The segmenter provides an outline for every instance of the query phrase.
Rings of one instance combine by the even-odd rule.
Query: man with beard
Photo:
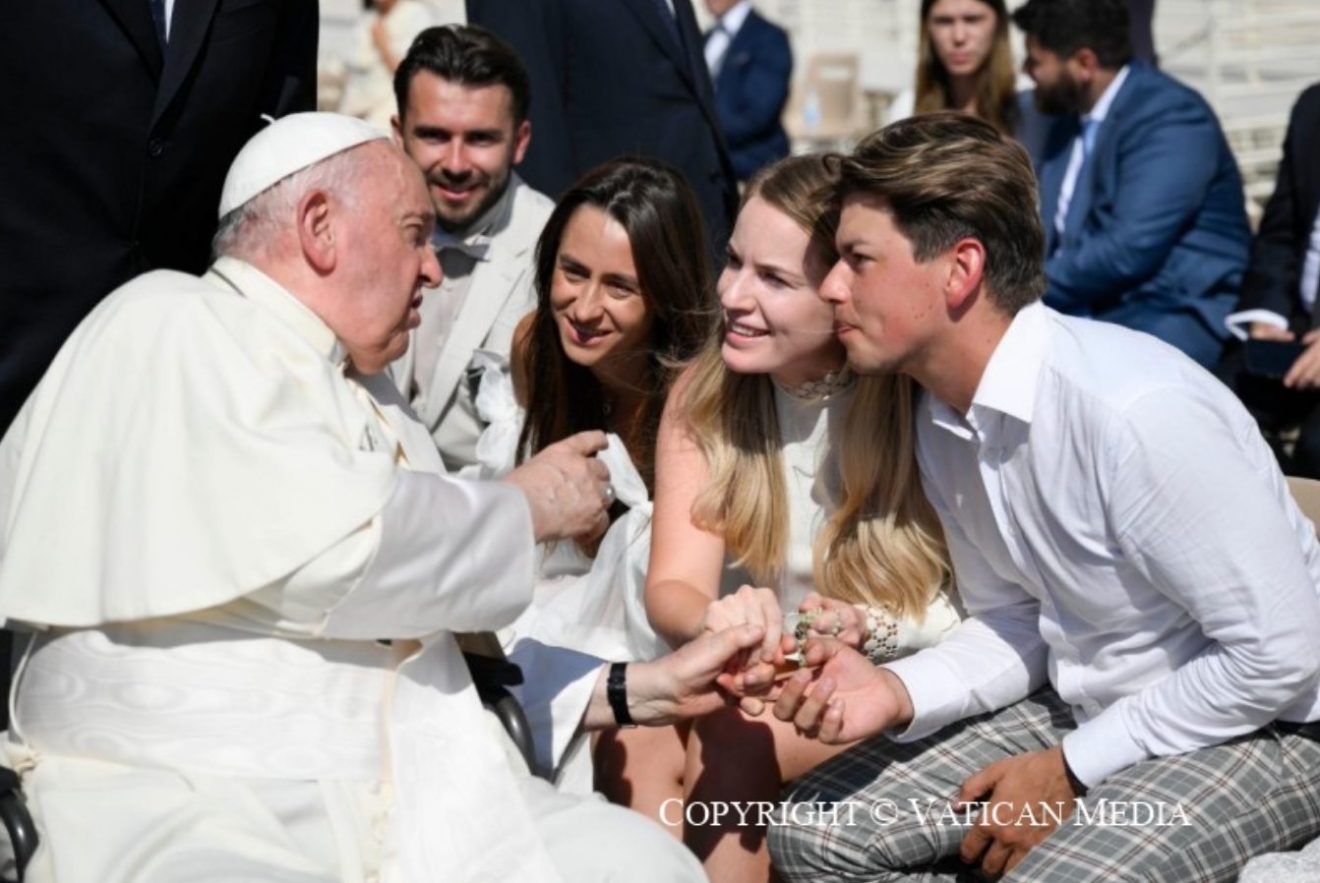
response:
[[[1026,70],[1036,82],[1036,104],[1043,113],[1057,115],[1034,157],[1041,188],[1041,208],[1046,231],[1047,304],[1063,312],[1106,320],[1155,335],[1209,368],[1217,362],[1227,338],[1226,318],[1233,308],[1247,263],[1250,239],[1240,175],[1215,114],[1199,94],[1132,56],[1125,0],[1031,0],[1012,15],[1026,37]]]
[[[480,371],[473,354],[480,349],[507,356],[515,323],[534,307],[531,274],[534,247],[554,203],[525,184],[511,168],[523,160],[531,139],[529,78],[521,61],[509,46],[480,27],[451,25],[424,30],[415,40],[394,76],[399,115],[392,120],[396,140],[424,172],[438,221],[433,241],[444,279],[423,301],[421,322],[406,356],[391,368],[397,384],[432,435],[450,472],[475,463],[475,445],[483,427],[473,402]]]

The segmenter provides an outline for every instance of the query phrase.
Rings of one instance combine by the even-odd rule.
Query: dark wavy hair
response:
[[[395,73],[393,84],[399,116],[403,118],[406,113],[411,82],[419,71],[427,71],[448,82],[473,88],[501,85],[510,89],[515,128],[527,119],[531,98],[530,78],[521,58],[511,46],[490,32],[477,26],[452,24],[427,28],[417,35]]]
[[[623,431],[624,442],[648,488],[653,489],[655,440],[668,389],[680,365],[694,356],[710,333],[716,313],[705,230],[696,197],[681,175],[665,164],[650,159],[626,158],[603,164],[582,177],[559,201],[537,243],[535,262],[536,313],[522,351],[521,375],[526,379],[527,415],[519,441],[519,461],[578,431],[607,428],[606,396],[600,383],[590,371],[566,358],[550,302],[561,242],[570,219],[583,206],[593,206],[617,221],[627,233],[642,295],[653,317],[648,348],[638,356],[645,359],[643,405]]]
[[[1031,0],[1012,13],[1013,22],[1027,35],[1033,36],[1043,48],[1066,60],[1083,48],[1091,48],[1103,68],[1118,70],[1132,59],[1129,12],[1125,0]]]

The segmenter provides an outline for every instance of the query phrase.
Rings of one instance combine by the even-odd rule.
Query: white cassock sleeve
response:
[[[511,623],[530,602],[534,568],[534,540],[529,509],[520,490],[500,482],[468,482],[428,473],[401,471],[393,495],[375,518],[276,585],[268,586],[242,600],[248,618],[265,619],[251,605],[276,613],[280,631],[311,636],[355,640],[420,638],[441,631],[485,631]]]

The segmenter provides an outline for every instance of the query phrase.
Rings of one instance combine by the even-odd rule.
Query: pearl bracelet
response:
[[[870,606],[858,603],[853,605],[865,616],[865,639],[860,651],[876,666],[895,658],[898,654],[898,622],[891,612],[885,608]]]

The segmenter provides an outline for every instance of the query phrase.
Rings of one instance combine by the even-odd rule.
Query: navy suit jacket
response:
[[[1125,317],[1163,313],[1193,313],[1220,339],[1228,337],[1224,321],[1235,305],[1247,263],[1250,238],[1241,177],[1215,114],[1199,94],[1143,62],[1136,60],[1097,134],[1091,155],[1078,178],[1061,238],[1055,232],[1054,217],[1073,142],[1081,124],[1076,117],[1056,117],[1035,147],[1047,246],[1047,303],[1063,312],[1103,318],[1121,308]]]
[[[789,154],[789,141],[780,119],[788,99],[793,63],[791,48],[786,32],[752,10],[724,53],[714,84],[716,109],[738,179],[743,182],[764,167]]]
[[[1300,277],[1305,256],[1320,207],[1320,83],[1303,91],[1291,113],[1275,188],[1266,206],[1253,248],[1251,263],[1244,285],[1239,309],[1265,309],[1284,317],[1298,334],[1310,329],[1313,317],[1300,301]]]
[[[43,0],[33,3],[0,3],[0,101],[12,123],[0,149],[0,432],[9,423],[69,333],[101,299],[120,284],[149,269],[168,268],[199,274],[207,265],[222,184],[231,161],[245,141],[264,125],[260,116],[315,109],[318,0],[181,0],[174,9],[168,47],[161,47],[146,0]]]
[[[676,22],[667,22],[654,0],[467,0],[468,20],[499,35],[518,50],[530,73],[532,140],[519,174],[535,188],[556,198],[582,174],[605,161],[633,153],[663,160],[683,173],[696,192],[717,257],[722,255],[737,204],[736,181],[715,113],[710,78],[702,52],[702,41],[690,0],[674,0]],[[676,23],[682,40],[674,36]]]

